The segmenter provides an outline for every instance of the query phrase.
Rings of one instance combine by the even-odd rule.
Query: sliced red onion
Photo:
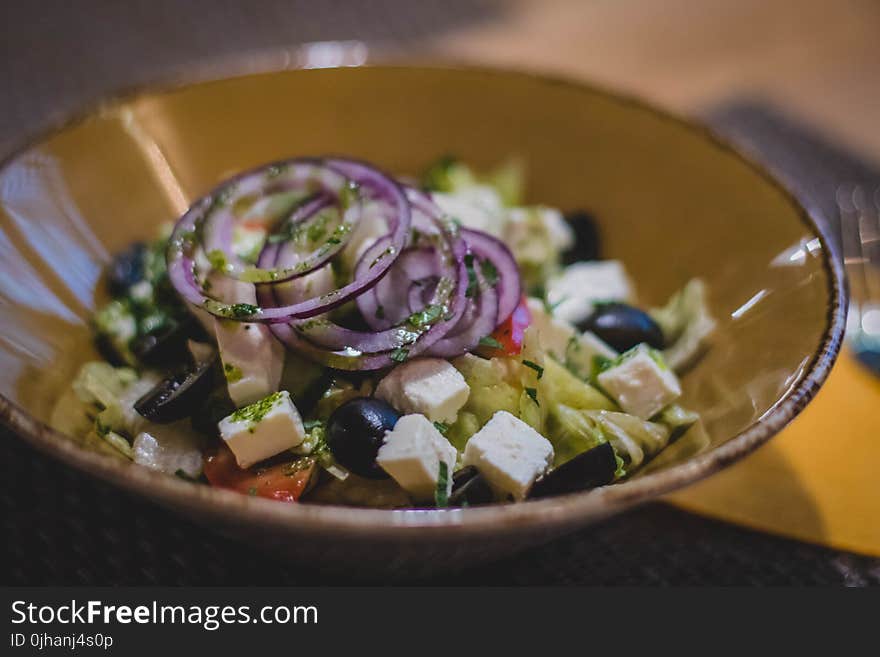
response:
[[[487,260],[493,264],[497,272],[497,280],[495,284],[498,298],[498,325],[506,320],[512,313],[519,303],[522,296],[522,291],[519,270],[513,255],[507,246],[500,240],[484,232],[465,228],[461,228],[461,234],[471,252],[482,260]]]
[[[500,241],[477,231],[462,229],[445,215],[426,193],[401,185],[371,166],[358,161],[295,159],[247,172],[195,203],[176,225],[167,253],[171,281],[185,299],[221,317],[267,323],[275,336],[288,346],[334,369],[379,370],[421,354],[453,357],[473,348],[513,311],[520,298],[519,274],[509,250]],[[231,250],[236,218],[230,203],[250,195],[302,190],[303,199],[274,229],[275,238],[267,239],[254,267],[245,262]],[[363,251],[350,282],[318,296],[309,287],[329,281],[309,279],[344,247],[350,230],[361,217],[343,197],[354,182],[362,198],[385,210],[388,232]],[[258,307],[227,303],[200,288],[196,266],[207,268],[207,253],[218,249],[224,257],[222,274],[256,284]],[[343,229],[336,239],[315,249],[305,248],[297,237],[324,220],[321,213],[334,208],[344,216],[327,219]],[[328,312],[353,299],[372,331],[361,331],[340,326],[331,320]],[[474,298],[467,296],[470,276],[476,279]],[[487,279],[489,262],[498,274]]]
[[[333,160],[332,164],[318,160],[289,160],[250,172],[221,187],[219,191],[200,200],[183,216],[176,226],[169,244],[168,257],[169,275],[176,289],[186,300],[219,316],[238,320],[277,323],[320,315],[348,301],[373,285],[388,271],[408,239],[410,226],[410,206],[400,186],[385,174],[363,163]],[[322,296],[287,305],[270,308],[243,308],[241,304],[229,304],[206,294],[196,280],[194,266],[194,241],[206,215],[214,204],[215,196],[221,196],[235,181],[255,175],[265,175],[277,169],[295,172],[288,177],[298,182],[313,181],[313,185],[325,182],[325,178],[347,177],[358,184],[362,193],[382,200],[393,212],[388,218],[391,243],[387,252],[363,278],[356,278],[349,283]]]
[[[434,343],[429,350],[429,355],[448,358],[459,356],[477,347],[480,340],[493,332],[498,323],[499,298],[496,291],[496,287],[489,285],[484,276],[478,262],[474,261],[473,267],[477,282],[476,288],[472,297],[468,299],[469,303],[468,309],[459,322],[446,336]]]
[[[343,328],[322,319],[317,321],[322,323],[303,328],[301,322],[270,325],[270,329],[276,337],[288,346],[332,368],[347,370],[375,370],[390,367],[404,360],[421,354],[439,339],[460,320],[465,308],[467,284],[467,276],[464,264],[463,242],[455,247],[457,267],[456,284],[446,315],[422,333],[415,333],[404,326],[377,333],[366,333]],[[257,290],[260,303],[267,307],[283,301],[278,299],[285,291],[280,287],[262,286]],[[383,344],[378,344],[376,336],[383,335],[403,337],[403,330],[410,333],[399,346],[383,351],[370,351]],[[316,338],[325,345],[316,344]]]
[[[372,288],[356,299],[356,303],[366,323],[375,330],[381,330],[398,324],[415,311],[410,305],[406,296],[402,291],[408,289],[413,281],[431,277],[440,277],[445,268],[448,272],[449,267],[444,265],[440,259],[445,255],[430,247],[411,247],[403,252],[387,275]],[[364,275],[378,254],[384,250],[387,240],[381,238],[363,254],[355,269],[355,277]],[[422,308],[426,304],[422,304],[417,307]]]

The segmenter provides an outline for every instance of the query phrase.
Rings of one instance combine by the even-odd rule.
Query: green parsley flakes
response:
[[[531,360],[523,359],[522,364],[527,367],[533,370],[537,373],[537,379],[540,380],[543,376],[544,372],[544,368]]]
[[[523,389],[529,397],[534,401],[536,405],[540,406],[537,396],[537,389],[532,387],[527,387]]]
[[[485,336],[479,339],[479,345],[482,346],[503,350],[503,346],[498,340],[491,336]]]
[[[440,460],[438,467],[438,475],[437,486],[435,492],[435,505],[439,508],[443,508],[448,506],[448,485],[449,477],[448,466],[445,461]]]
[[[231,363],[224,363],[223,368],[225,378],[228,383],[235,383],[239,381],[243,378],[243,372],[239,367]]]

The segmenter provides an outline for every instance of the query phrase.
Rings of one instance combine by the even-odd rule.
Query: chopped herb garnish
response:
[[[429,326],[438,320],[443,313],[443,306],[436,304],[430,304],[422,310],[414,313],[407,318],[406,322],[413,327],[419,329]]]
[[[259,311],[259,307],[251,304],[243,303],[236,303],[228,307],[228,312],[231,317],[248,317],[254,315]]]
[[[449,424],[443,422],[435,421],[433,423],[435,427],[441,434],[446,435],[450,428]]]
[[[256,496],[257,494],[257,488],[253,486],[252,486],[248,488],[248,495],[252,496]]]
[[[491,336],[485,336],[479,339],[479,345],[503,350],[503,346],[498,340]]]
[[[544,369],[543,367],[537,364],[530,360],[524,359],[522,360],[523,365],[537,372],[537,377],[539,381],[543,377]]]
[[[485,280],[490,287],[494,287],[497,283],[499,278],[498,270],[492,262],[488,260],[483,260],[481,264],[481,271]]]
[[[243,378],[243,372],[239,367],[231,363],[224,363],[223,368],[225,378],[228,383],[235,383],[239,381]]]
[[[408,356],[409,350],[406,348],[401,347],[396,349],[391,353],[390,358],[396,362],[404,362]]]
[[[226,271],[228,265],[225,253],[219,249],[215,249],[207,252],[207,258],[213,269],[221,272]]]
[[[435,505],[439,508],[448,507],[448,475],[449,477],[447,462],[440,460],[438,467],[438,475],[437,486],[435,492]]]
[[[529,397],[534,401],[536,405],[540,406],[537,396],[537,388],[527,387],[524,390]]]
[[[591,381],[595,382],[597,375],[609,369],[615,365],[615,360],[598,354],[593,356],[590,377]]]
[[[248,421],[253,425],[259,423],[276,405],[282,398],[282,392],[276,392],[263,399],[235,411],[230,417],[233,422]]]
[[[311,420],[305,420],[303,423],[304,429],[307,431],[311,431],[316,428],[324,425],[323,420],[313,419]]]
[[[466,297],[471,298],[475,296],[477,292],[478,282],[477,276],[474,267],[474,256],[471,254],[467,254],[464,259],[468,280],[468,285],[466,291]]]

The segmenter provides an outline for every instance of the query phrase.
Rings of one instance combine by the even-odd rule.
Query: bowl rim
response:
[[[805,204],[764,165],[753,159],[745,150],[698,121],[677,114],[633,95],[564,75],[455,61],[447,58],[440,61],[414,59],[414,64],[377,61],[315,67],[327,69],[345,68],[423,70],[520,78],[527,82],[563,86],[574,91],[598,95],[674,123],[740,160],[781,195],[820,242],[822,263],[828,282],[826,324],[818,346],[800,378],[758,419],[724,443],[680,464],[618,484],[589,491],[522,503],[463,509],[431,509],[393,510],[310,504],[283,504],[189,482],[79,447],[74,441],[35,418],[13,401],[0,394],[0,420],[29,445],[86,473],[147,500],[226,524],[233,518],[242,523],[292,533],[308,533],[366,538],[438,540],[535,531],[551,531],[603,518],[705,478],[754,451],[794,419],[813,397],[826,379],[840,351],[846,319],[847,292],[842,259],[830,232],[818,218],[818,209]],[[176,72],[166,78],[110,93],[74,112],[51,118],[0,158],[0,172],[24,152],[103,109],[130,101],[144,95],[169,93],[190,86],[258,75],[269,76],[311,68],[300,64],[291,65],[289,53],[282,63],[271,62],[266,66],[236,66],[247,59],[252,53],[231,59],[205,62]]]

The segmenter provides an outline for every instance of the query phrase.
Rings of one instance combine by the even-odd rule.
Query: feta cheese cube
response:
[[[532,317],[532,326],[536,329],[541,347],[557,360],[583,378],[590,375],[594,356],[600,356],[613,359],[619,355],[615,350],[591,332],[579,333],[575,327],[568,322],[554,317],[547,312],[542,301],[534,298],[528,298],[527,305]]]
[[[524,499],[535,480],[547,471],[553,460],[554,452],[550,442],[530,426],[506,411],[498,411],[466,444],[463,460],[464,465],[473,465],[480,471],[494,489],[503,495],[509,495],[518,500]]]
[[[258,323],[247,323],[214,317],[213,322],[215,334],[231,399],[238,406],[246,405],[267,396],[278,389],[284,361],[284,347],[274,337],[266,326]],[[256,304],[255,285],[214,274],[211,278],[212,291],[228,303],[241,303]]]
[[[132,444],[133,460],[139,464],[172,475],[180,471],[192,478],[198,477],[202,471],[203,460],[199,439],[192,432],[189,420],[167,425],[153,425],[137,434]]]
[[[621,355],[614,365],[598,375],[597,379],[599,384],[620,406],[625,412],[646,419],[651,418],[681,395],[681,387],[675,374],[665,363],[659,353],[643,343]]]
[[[395,425],[393,430],[387,432],[376,459],[377,463],[417,500],[424,501],[433,499],[437,487],[441,461],[447,466],[447,494],[451,493],[453,471],[457,457],[457,450],[438,430],[430,420],[423,415],[412,414],[401,417]]]
[[[436,358],[419,358],[404,363],[391,371],[379,384],[376,390],[376,396],[386,401],[399,411],[408,414],[418,413],[424,415],[431,421],[454,423],[458,412],[467,401],[470,389],[461,373],[447,360]]]
[[[238,464],[243,468],[297,446],[302,443],[306,435],[302,420],[287,391],[279,391],[255,403],[238,410],[220,421],[218,427],[222,438],[235,456]]]
[[[601,261],[578,262],[568,266],[557,276],[547,282],[547,299],[554,308],[554,316],[572,323],[577,323],[584,320],[592,314],[595,301],[631,301],[634,295],[632,285],[621,262],[613,260]]]

